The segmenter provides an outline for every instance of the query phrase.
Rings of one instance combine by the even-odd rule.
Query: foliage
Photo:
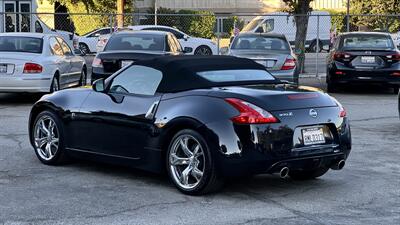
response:
[[[352,16],[351,22],[360,27],[365,27],[369,30],[382,30],[386,31],[395,32],[400,30],[400,0],[350,0],[351,14],[358,14],[356,15],[365,14],[376,14],[381,15],[392,14],[397,14],[397,16]]]

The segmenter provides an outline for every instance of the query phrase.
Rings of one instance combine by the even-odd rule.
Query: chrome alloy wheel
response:
[[[40,157],[44,160],[48,161],[52,159],[56,154],[59,148],[59,132],[55,122],[50,116],[42,116],[36,123],[34,129],[34,137],[35,149]]]
[[[194,137],[190,135],[184,134],[174,140],[174,141],[169,152],[169,168],[175,183],[179,185],[182,189],[190,189],[195,188],[199,184],[203,177],[203,174],[205,170],[205,158],[203,150],[198,140]]]

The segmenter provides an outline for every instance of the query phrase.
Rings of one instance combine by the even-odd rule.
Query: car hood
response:
[[[257,105],[267,110],[272,111],[286,110],[310,108],[333,107],[337,106],[336,102],[332,97],[316,88],[304,86],[300,86],[284,84],[277,85],[262,85],[229,87],[217,88],[213,88],[209,95],[222,98],[236,98],[244,100]]]
[[[190,40],[197,43],[204,43],[209,44],[213,44],[215,43],[211,41],[213,40],[204,38],[191,37]]]

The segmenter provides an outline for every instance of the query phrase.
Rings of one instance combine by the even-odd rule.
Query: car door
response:
[[[72,128],[74,137],[70,141],[72,148],[102,154],[136,159],[141,158],[145,155],[145,149],[154,129],[154,120],[152,116],[161,97],[156,91],[162,78],[162,73],[152,68],[136,65],[132,65],[118,74],[109,82],[107,90],[105,93],[93,91],[87,98],[80,109],[80,113],[75,118],[77,121]]]
[[[71,64],[70,66],[70,62],[64,54],[63,50],[60,43],[57,41],[56,37],[52,36],[49,38],[49,42],[52,54],[55,56],[54,62],[56,65],[58,69],[59,75],[59,83],[60,87],[64,87],[69,83],[68,78],[69,77],[64,74],[68,74],[70,70]]]
[[[57,37],[58,42],[60,43],[63,50],[65,56],[68,61],[69,61],[70,65],[68,73],[65,74],[66,78],[68,81],[68,86],[78,83],[80,79],[82,67],[82,62],[80,58],[80,57],[75,56],[68,44],[65,42],[63,38],[59,37]]]

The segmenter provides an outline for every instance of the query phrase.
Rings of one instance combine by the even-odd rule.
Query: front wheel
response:
[[[199,47],[195,49],[194,54],[195,55],[212,55],[212,50],[207,46],[199,46]]]
[[[167,170],[171,180],[179,190],[185,194],[194,195],[199,195],[209,193],[217,190],[222,186],[223,181],[219,179],[211,152],[204,139],[199,133],[193,130],[186,129],[177,133],[173,138],[168,149],[166,159]]]
[[[289,174],[290,177],[295,180],[307,180],[314,179],[323,175],[330,169],[326,167],[321,167],[311,170],[306,170],[290,171]]]
[[[54,113],[50,111],[42,111],[36,118],[33,127],[31,131],[31,136],[34,149],[37,156],[40,161],[45,164],[50,165],[57,165],[62,163],[66,161],[67,157],[65,153],[64,140],[64,132],[63,128],[62,123],[58,117]]]
[[[90,50],[88,46],[84,43],[79,43],[79,49],[85,54],[89,54],[90,52]]]

